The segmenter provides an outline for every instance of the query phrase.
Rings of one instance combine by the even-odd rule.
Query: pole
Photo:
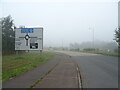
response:
[[[93,50],[94,48],[94,27],[93,29]]]
[[[92,46],[91,46],[93,49],[94,52],[94,28],[90,28],[88,29],[92,30]]]
[[[16,50],[16,55],[18,55],[18,50]]]
[[[63,39],[62,41],[62,51],[63,49]]]

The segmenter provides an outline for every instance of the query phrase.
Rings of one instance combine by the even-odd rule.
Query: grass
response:
[[[120,57],[120,52],[119,54],[114,52],[110,52],[98,51],[81,51],[84,52],[91,53],[104,55],[111,56],[113,56]]]
[[[120,56],[120,54],[112,52],[95,52],[96,54],[100,54],[110,56],[116,56],[116,57]]]
[[[12,78],[23,73],[24,72],[25,72],[34,68],[41,64],[42,64],[51,59],[55,54],[56,53],[45,52],[41,53],[37,53],[33,52],[35,53],[28,53],[17,55],[15,55],[3,56],[2,65],[2,80],[3,82],[10,79],[11,78]]]

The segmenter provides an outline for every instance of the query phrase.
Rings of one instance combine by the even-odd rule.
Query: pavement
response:
[[[75,63],[73,61],[70,56],[66,55],[58,55],[56,56],[51,60],[41,65],[34,69],[24,73],[7,81],[3,83],[3,88],[77,88],[79,87],[78,74],[77,67]]]
[[[78,82],[77,71],[75,63],[73,63],[73,60],[68,56],[65,55],[61,57],[60,62],[53,71],[44,78],[41,82],[37,84],[34,88],[78,88]]]
[[[118,57],[108,56],[106,56],[98,54],[82,53],[78,52],[62,51],[56,51],[58,52],[66,54],[72,56],[72,57],[78,65],[79,66],[82,79],[82,84],[83,88],[118,88]]]

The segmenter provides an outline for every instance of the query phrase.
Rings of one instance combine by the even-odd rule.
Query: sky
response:
[[[7,17],[5,16],[11,15],[13,19],[16,26],[18,27],[22,25],[25,26],[34,26],[43,27],[44,29],[44,46],[69,46],[70,43],[80,43],[90,41],[94,40],[93,39],[93,30],[94,32],[94,39],[108,42],[113,41],[114,37],[114,32],[118,25],[118,0],[70,0],[1,0],[0,5],[0,10],[2,10],[2,13],[0,13],[0,18],[3,17]]]

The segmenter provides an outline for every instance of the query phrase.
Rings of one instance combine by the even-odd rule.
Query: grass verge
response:
[[[47,52],[39,53],[33,52],[35,53],[27,53],[16,55],[3,56],[2,61],[2,80],[3,82],[10,79],[11,78],[21,74],[24,72],[25,72],[34,68],[41,64],[42,64],[51,59],[55,54],[56,53]]]
[[[120,57],[120,53],[118,54],[119,53],[109,52],[97,51],[91,51],[85,52],[87,51],[83,51],[81,52],[90,53],[99,54],[103,55],[112,56]]]

